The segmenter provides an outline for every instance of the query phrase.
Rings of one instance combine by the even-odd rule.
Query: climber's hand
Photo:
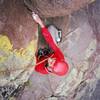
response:
[[[42,28],[45,27],[42,21],[38,15],[33,12],[32,11],[32,16],[36,23],[38,23]]]
[[[41,23],[41,20],[39,16],[33,12],[32,11],[32,16],[33,18],[38,24]]]

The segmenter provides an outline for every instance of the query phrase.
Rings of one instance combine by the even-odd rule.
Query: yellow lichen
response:
[[[22,48],[18,50],[16,49],[15,48],[14,53],[18,56],[28,60],[30,60],[32,56],[34,56],[36,51],[37,45],[37,41],[36,40],[32,40],[26,48]]]
[[[10,51],[11,50],[12,50],[13,45],[11,43],[8,37],[6,36],[4,36],[0,35],[0,49],[6,52]]]
[[[37,41],[36,40],[34,41],[33,39],[27,47],[26,50],[27,51],[31,52],[36,51],[37,45],[36,46],[37,42],[36,44]]]
[[[17,49],[13,49],[13,46],[10,41],[8,37],[3,35],[0,35],[0,50],[2,50],[2,51],[7,53],[8,54],[13,53],[17,56],[23,58],[21,59],[30,60],[33,56],[34,58],[35,54],[37,46],[37,41],[36,40],[32,40],[26,48]],[[5,61],[5,57],[1,56],[0,58],[0,62],[1,62]]]
[[[7,58],[7,57],[0,56],[0,63],[4,62]]]

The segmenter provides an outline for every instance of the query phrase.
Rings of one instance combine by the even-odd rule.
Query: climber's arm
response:
[[[39,16],[33,12],[32,11],[32,16],[35,22],[39,24],[41,27],[42,28],[46,27],[45,26]]]
[[[54,51],[56,55],[59,60],[61,59],[64,60],[64,56],[60,49],[58,48],[53,39],[50,33],[46,27],[42,28],[42,33],[45,39],[49,45]]]
[[[37,14],[33,13],[32,16],[35,21],[40,25],[42,29],[42,33],[45,39],[49,45],[54,51],[56,55],[59,60],[61,59],[64,60],[64,56],[60,49],[58,48],[53,39],[50,33],[43,23],[39,16]]]

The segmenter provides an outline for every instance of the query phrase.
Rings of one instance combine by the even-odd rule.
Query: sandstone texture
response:
[[[41,0],[9,0],[9,2],[6,0],[0,0],[0,100],[99,100],[100,96],[100,39],[100,0],[62,0],[64,1],[56,0],[45,0],[41,2]],[[62,41],[58,45],[64,54],[65,58],[68,63],[70,67],[68,74],[62,77],[57,76],[53,74],[46,75],[42,75],[34,71],[34,67],[36,63],[36,59],[35,56],[37,48],[41,46],[47,44],[40,41],[43,37],[38,34],[38,27],[36,23],[32,19],[31,15],[30,10],[37,12],[41,17],[44,21],[46,25],[53,24],[62,30],[63,34]]]

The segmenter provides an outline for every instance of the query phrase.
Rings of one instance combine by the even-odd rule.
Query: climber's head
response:
[[[68,73],[68,68],[69,70],[68,64],[64,61],[57,61],[54,59],[50,58],[48,61],[48,66],[50,66],[46,68],[50,71],[50,72],[60,76],[62,76]]]

